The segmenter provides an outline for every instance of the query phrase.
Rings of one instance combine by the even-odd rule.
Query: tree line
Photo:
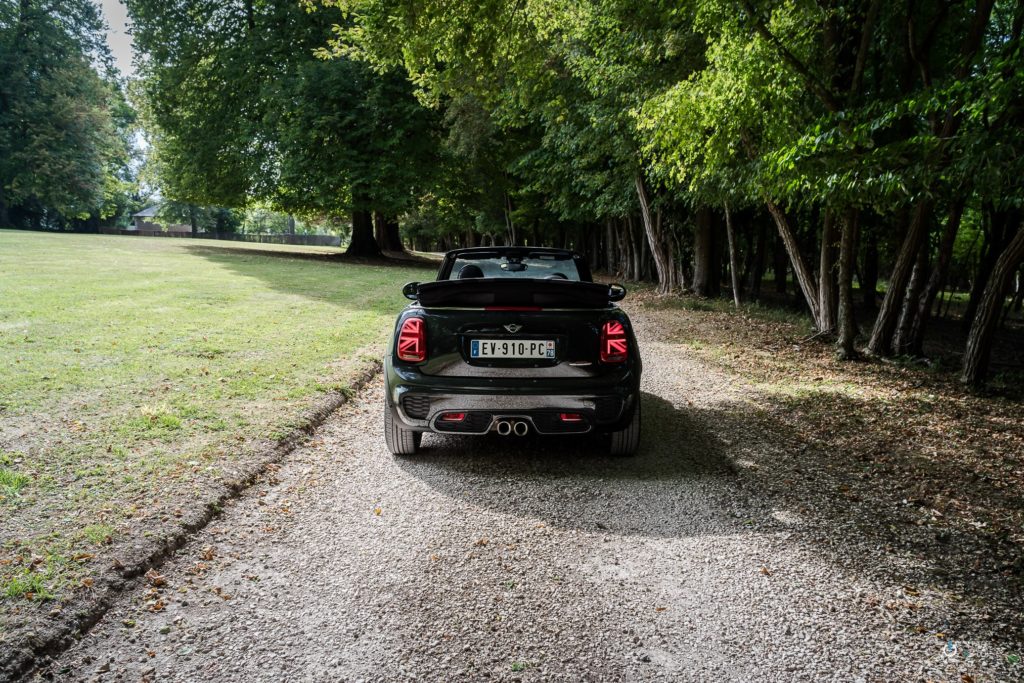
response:
[[[1024,73],[1021,45],[1024,3],[1018,1],[932,2],[699,0],[640,4],[617,0],[452,3],[440,0],[326,0],[346,13],[331,47],[335,56],[357,55],[380,68],[404,67],[429,102],[476,98],[496,120],[538,128],[537,143],[514,162],[525,183],[562,217],[588,224],[591,244],[602,238],[616,270],[636,277],[648,251],[661,292],[687,288],[699,294],[715,294],[725,268],[737,299],[747,274],[755,294],[766,255],[765,221],[775,228],[776,281],[790,269],[819,332],[835,335],[841,357],[855,357],[854,277],[872,309],[880,278],[887,282],[866,348],[873,355],[920,354],[938,292],[950,283],[957,244],[980,233],[980,259],[970,275],[971,295],[965,318],[971,325],[961,379],[975,385],[983,380],[1006,291],[1016,272],[1019,308],[1024,237],[1021,225]]]
[[[1021,296],[1024,60],[1021,53],[1024,0],[900,0],[700,0],[637,2],[622,0],[239,0],[127,0],[140,61],[133,99],[151,145],[147,165],[167,198],[190,204],[241,207],[258,204],[291,214],[351,221],[351,253],[371,255],[409,245],[421,249],[497,243],[570,245],[622,278],[655,280],[661,293],[684,291],[715,297],[726,283],[734,298],[759,298],[768,272],[778,288],[794,287],[820,334],[835,337],[839,355],[920,355],[942,291],[969,288],[963,382],[984,381],[997,325],[1016,275],[1016,306]]]
[[[135,114],[128,102],[106,44],[105,27],[99,7],[90,0],[0,0],[0,227],[18,226],[55,229],[95,229],[101,222],[125,213],[134,196],[133,137]]]

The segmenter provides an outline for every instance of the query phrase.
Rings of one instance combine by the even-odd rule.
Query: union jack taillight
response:
[[[613,364],[624,363],[628,357],[628,340],[624,326],[618,320],[611,320],[605,322],[601,330],[600,339],[600,362]]]
[[[426,358],[426,349],[425,328],[423,320],[418,317],[410,317],[403,322],[399,334],[397,348],[397,355],[400,360],[410,362],[423,362]]]

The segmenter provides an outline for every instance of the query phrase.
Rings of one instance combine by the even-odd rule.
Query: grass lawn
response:
[[[422,268],[355,264],[324,257],[335,250],[176,239],[0,231],[0,636],[47,599],[65,600],[91,584],[90,575],[108,566],[116,552],[173,525],[189,499],[230,476],[248,458],[284,434],[324,392],[343,389],[368,355],[379,357],[396,312],[404,305],[400,284],[432,275]]]

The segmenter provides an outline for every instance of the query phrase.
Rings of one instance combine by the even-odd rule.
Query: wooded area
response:
[[[856,358],[861,331],[870,355],[920,356],[934,315],[959,292],[970,292],[961,319],[969,328],[961,379],[972,386],[984,382],[996,328],[1022,304],[1024,97],[1022,0],[761,2],[741,0],[636,3],[625,0],[547,0],[460,2],[433,0],[244,0],[129,0],[139,76],[127,89],[149,144],[144,171],[166,198],[191,205],[241,207],[258,204],[301,216],[351,219],[350,254],[502,243],[572,246],[618,278],[656,281],[660,292],[718,296],[726,282],[735,302],[766,297],[765,281],[803,301],[822,337],[835,337],[840,357]],[[133,113],[109,68],[93,3],[7,0],[0,11],[0,55],[5,73],[0,111],[0,224],[97,220],[115,210],[129,177]]]

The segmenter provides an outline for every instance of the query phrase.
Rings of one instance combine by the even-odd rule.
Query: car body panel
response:
[[[385,357],[386,408],[404,429],[445,433],[480,434],[493,430],[504,417],[527,422],[531,430],[541,434],[578,434],[592,431],[615,432],[628,427],[637,405],[642,364],[629,316],[610,300],[608,286],[590,282],[556,282],[560,305],[555,307],[498,304],[494,306],[431,306],[415,301],[399,314]],[[473,340],[554,342],[554,358],[471,358],[470,350]],[[399,360],[395,350],[403,323],[410,317],[422,318],[426,339],[426,360],[418,363]],[[626,363],[602,363],[599,352],[602,326],[610,320],[621,324],[626,335],[628,351]],[[528,294],[553,291],[551,281],[525,278],[509,284],[504,277],[489,280],[513,298],[517,287]],[[471,300],[487,291],[488,278],[471,281],[441,281],[449,291],[444,301],[460,300],[459,287],[464,286]],[[469,250],[450,251],[439,271],[439,277],[445,276],[456,257],[463,258]],[[544,250],[582,262],[581,275],[591,278],[583,258],[563,250]],[[580,306],[573,307],[572,291],[581,291]],[[464,414],[462,422],[452,424],[447,418]],[[429,292],[435,282],[418,286]],[[596,298],[595,292],[603,292],[604,304]],[[501,247],[482,251],[503,252]],[[541,250],[524,249],[531,254]]]

